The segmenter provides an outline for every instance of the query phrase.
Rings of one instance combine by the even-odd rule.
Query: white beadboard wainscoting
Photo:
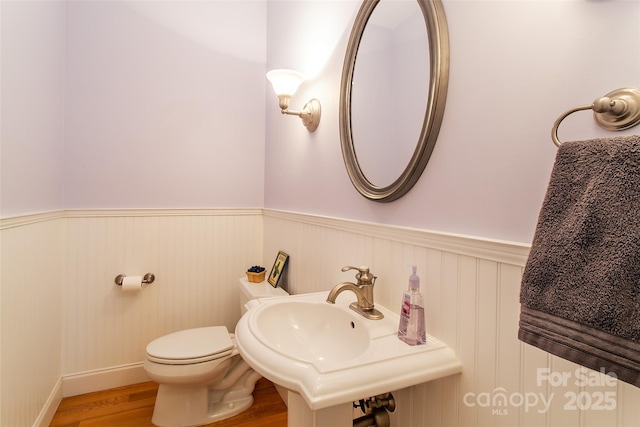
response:
[[[46,425],[61,397],[146,380],[141,367],[146,344],[155,337],[184,328],[217,324],[233,329],[239,317],[237,280],[249,265],[260,263],[270,268],[279,249],[291,255],[286,281],[291,293],[326,291],[339,282],[353,279],[353,272],[341,273],[343,265],[369,265],[376,276],[376,302],[389,308],[398,307],[410,273],[409,264],[417,264],[425,296],[428,332],[454,348],[463,363],[463,374],[394,392],[399,408],[392,416],[393,427],[457,426],[636,426],[640,416],[640,389],[620,382],[585,385],[577,384],[582,376],[577,366],[517,341],[520,279],[529,249],[528,245],[282,211],[254,209],[166,210],[75,210],[0,219],[2,260],[0,302],[1,426]],[[154,272],[157,280],[137,294],[125,294],[112,282],[117,274],[139,275]],[[601,381],[602,375],[592,373],[591,382]]]
[[[262,209],[160,210],[130,210],[68,211],[6,219],[0,222],[2,230],[1,347],[1,425],[9,427],[46,425],[62,397],[148,380],[142,368],[146,344],[156,337],[181,329],[209,325],[226,325],[232,332],[240,316],[237,282],[248,266],[262,262]],[[142,275],[148,272],[155,273],[156,280],[137,293],[123,293],[113,280],[117,274]]]
[[[48,419],[52,417],[61,398],[63,280],[65,264],[64,253],[66,248],[63,212],[54,212],[0,220],[0,391],[0,426],[17,427],[36,425],[48,425]]]
[[[120,376],[142,374],[141,363],[144,359],[146,345],[155,338],[182,329],[213,325],[224,325],[232,332],[240,316],[238,280],[249,266],[262,261],[262,212],[258,210],[210,210],[98,211],[72,211],[67,213],[67,274],[63,294],[63,379],[63,393],[69,395],[86,392],[87,378],[110,378],[113,369]],[[135,293],[125,293],[113,280],[120,273],[137,276],[153,272],[156,280]]]
[[[442,340],[455,350],[464,365],[462,374],[395,392],[399,408],[392,416],[392,425],[400,427],[448,426],[637,426],[640,419],[640,389],[615,380],[607,382],[606,377],[592,371],[581,371],[579,366],[522,343],[517,339],[520,280],[530,245],[430,232],[428,231],[270,210],[264,210],[265,256],[274,255],[279,249],[289,253],[288,287],[292,293],[328,291],[339,282],[353,279],[354,271],[343,273],[339,270],[346,265],[368,265],[378,278],[375,285],[376,302],[388,308],[400,307],[402,293],[407,287],[411,264],[416,264],[426,302],[427,332]]]

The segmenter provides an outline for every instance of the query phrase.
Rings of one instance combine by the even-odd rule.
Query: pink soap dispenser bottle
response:
[[[412,267],[412,273],[409,279],[409,285],[408,289],[403,296],[398,333],[399,339],[410,345],[421,345],[426,344],[426,333],[424,311],[424,300],[423,296],[420,292],[420,278],[416,275],[417,268],[414,264]]]

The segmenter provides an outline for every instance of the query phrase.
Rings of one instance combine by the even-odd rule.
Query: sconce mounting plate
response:
[[[314,132],[317,128],[319,124],[321,116],[321,105],[318,99],[313,98],[308,102],[304,105],[303,110],[301,116],[304,126],[308,129],[309,132]]]

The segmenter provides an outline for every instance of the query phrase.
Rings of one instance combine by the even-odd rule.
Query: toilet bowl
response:
[[[159,427],[190,427],[203,425],[231,417],[250,407],[253,402],[253,391],[256,383],[261,377],[240,356],[236,347],[234,334],[228,332],[226,326],[210,326],[179,331],[158,338],[147,345],[144,368],[149,378],[159,384],[152,420],[153,424]],[[244,314],[244,303],[249,300],[265,296],[274,295],[275,289],[268,289],[262,284],[249,284],[245,279],[241,279],[241,310]],[[277,295],[287,295],[284,291],[278,289]]]

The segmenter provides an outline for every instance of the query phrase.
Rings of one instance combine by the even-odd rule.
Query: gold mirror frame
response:
[[[400,176],[388,186],[376,186],[366,178],[358,162],[353,142],[351,123],[351,93],[353,76],[359,45],[368,20],[380,0],[364,0],[356,17],[347,46],[343,68],[340,93],[340,104],[339,119],[341,146],[346,169],[355,188],[366,198],[380,202],[391,202],[403,196],[413,187],[420,177],[428,162],[437,140],[445,108],[448,84],[449,68],[449,40],[447,23],[443,6],[440,0],[417,0],[424,16],[429,44],[430,66],[430,80],[426,111],[421,132],[414,152],[408,164]]]

